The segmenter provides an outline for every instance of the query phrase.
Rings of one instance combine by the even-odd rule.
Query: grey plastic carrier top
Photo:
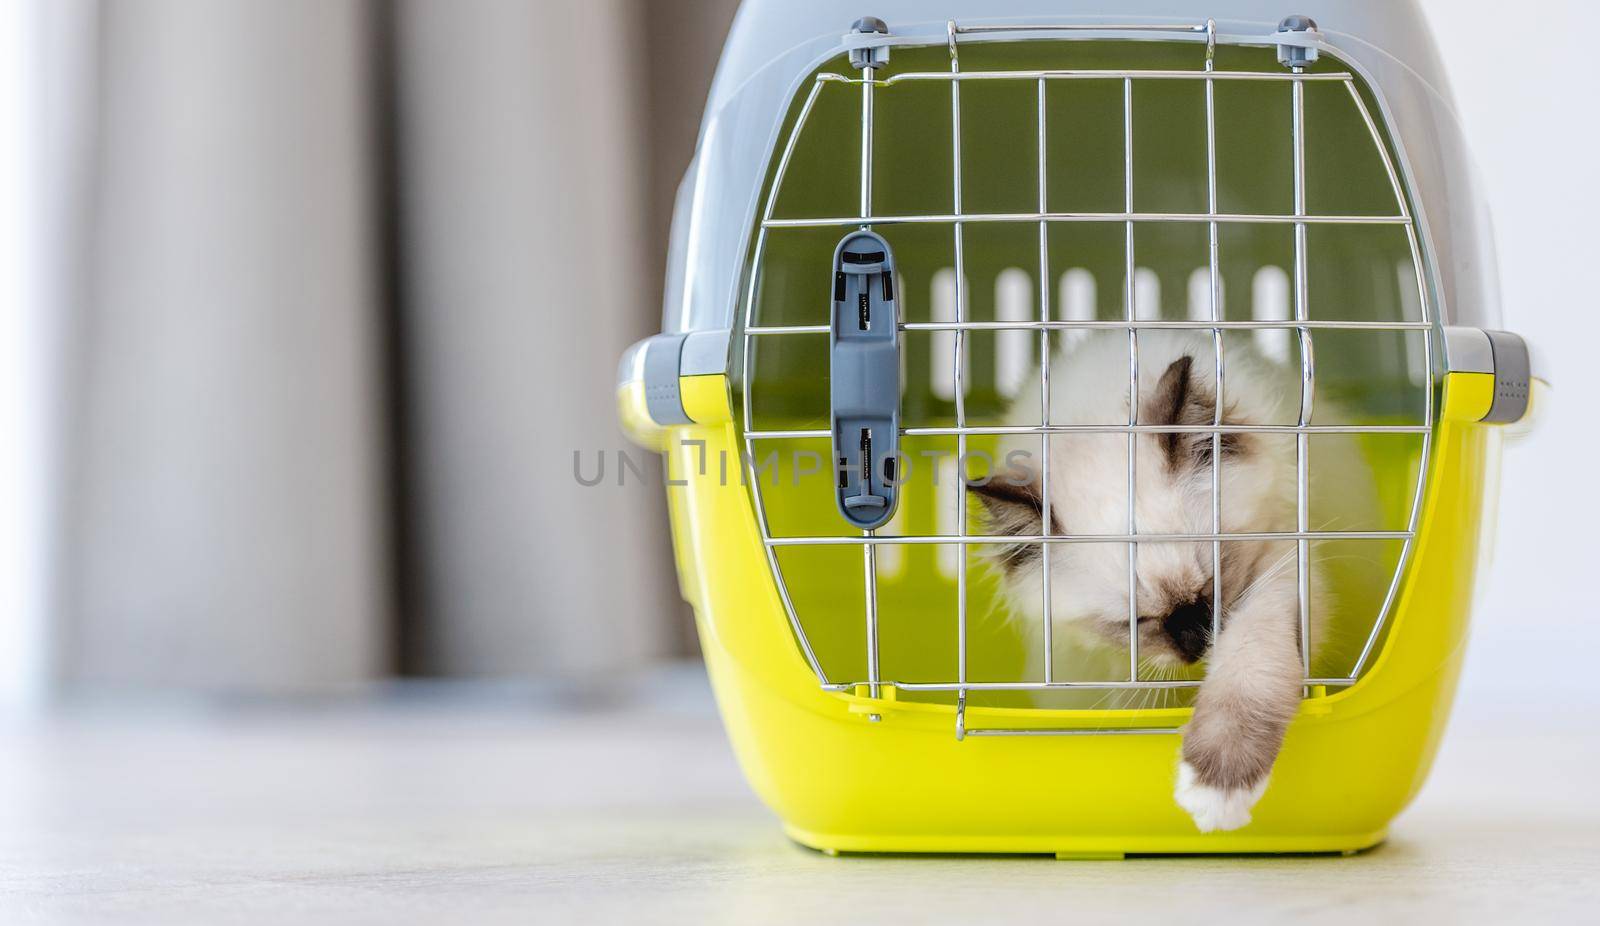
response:
[[[679,189],[669,259],[662,332],[726,331],[732,327],[741,272],[760,189],[790,99],[817,64],[846,50],[846,30],[864,11],[856,0],[794,3],[783,0],[748,0],[736,19],[707,103],[697,154]],[[1359,73],[1379,95],[1433,253],[1442,320],[1449,325],[1497,328],[1500,314],[1490,234],[1440,61],[1420,13],[1412,0],[1319,0],[1295,5],[1321,26],[1313,48],[1334,53]],[[1058,0],[994,0],[983,6],[983,22],[998,24],[1153,24],[1191,19],[1191,5],[1155,0],[1127,0],[1115,4],[1065,3]],[[873,15],[893,26],[884,45],[944,44],[947,20],[972,14],[958,3],[887,0],[870,6]],[[1285,5],[1267,0],[1220,0],[1212,5],[1219,43],[1264,43],[1277,31]],[[684,374],[723,372],[727,354],[724,333],[720,351],[702,345]],[[1149,38],[1137,33],[1106,30],[1104,38]],[[1205,35],[1177,36],[1166,40],[1205,42]],[[1019,33],[997,34],[1014,41]],[[962,41],[983,41],[977,34]]]

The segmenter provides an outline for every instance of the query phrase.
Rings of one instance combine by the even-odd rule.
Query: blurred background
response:
[[[573,478],[573,456],[625,448],[614,419],[614,364],[625,345],[656,330],[673,189],[688,161],[733,0],[198,1],[0,0],[0,643],[0,691],[12,707],[124,694],[302,695],[365,689],[397,678],[492,679],[584,701],[616,697],[652,665],[694,656],[693,633],[673,577],[661,489],[648,482],[582,488]],[[1580,30],[1555,35],[1540,25],[1587,12],[1577,0],[1532,2],[1508,25],[1489,3],[1426,0],[1498,221],[1507,326],[1532,340],[1560,390],[1538,433],[1506,456],[1498,566],[1489,572],[1466,682],[1466,699],[1542,698],[1582,682],[1575,663],[1600,642],[1600,627],[1579,588],[1597,504],[1591,481],[1593,393],[1571,379],[1596,333],[1595,295],[1581,286],[1595,251],[1594,127],[1575,116],[1569,87],[1589,58]]]
[[[615,363],[627,344],[657,330],[667,230],[675,186],[692,153],[703,100],[736,3],[633,0],[510,2],[238,2],[72,0],[8,4],[4,32],[25,54],[0,56],[11,71],[8,156],[23,173],[17,238],[30,291],[6,312],[8,440],[7,501],[8,604],[1,644],[13,700],[144,690],[269,694],[321,692],[402,676],[543,680],[577,697],[605,696],[640,665],[693,653],[692,626],[676,592],[659,485],[580,487],[572,477],[575,450],[589,461],[627,446],[614,422]]]

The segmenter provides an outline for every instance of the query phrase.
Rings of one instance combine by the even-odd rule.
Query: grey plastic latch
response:
[[[1277,44],[1277,58],[1283,66],[1297,70],[1303,69],[1318,60],[1318,50],[1314,47],[1297,44],[1281,44]],[[1318,33],[1317,23],[1308,16],[1296,14],[1283,18],[1277,29],[1277,33],[1307,33],[1309,37],[1315,37]]]
[[[836,502],[843,517],[858,529],[869,530],[882,526],[893,515],[898,500],[900,399],[900,347],[894,287],[894,261],[887,241],[871,231],[861,230],[848,233],[837,246],[833,262],[830,336],[831,426],[833,458],[837,476]]]
[[[854,47],[849,50],[849,62],[857,69],[880,67],[888,63],[890,50],[887,44],[875,46]],[[852,34],[876,34],[887,35],[889,31],[885,22],[877,17],[866,16],[856,20],[849,29]]]

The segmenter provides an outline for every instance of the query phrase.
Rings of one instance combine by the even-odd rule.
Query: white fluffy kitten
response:
[[[1221,553],[1223,603],[1219,638],[1212,641],[1213,567],[1211,542],[1140,542],[1137,551],[1138,653],[1153,665],[1188,665],[1206,657],[1208,669],[1184,735],[1175,797],[1203,831],[1233,829],[1249,823],[1251,809],[1263,792],[1289,722],[1298,709],[1302,688],[1295,542],[1281,540],[1224,542]],[[1116,535],[1127,534],[1128,443],[1126,433],[1054,435],[1050,447],[1050,533]],[[1212,533],[1212,439],[1210,433],[1139,433],[1135,442],[1137,532],[1202,535]],[[1293,531],[1297,523],[1296,439],[1290,434],[1230,433],[1221,440],[1221,528],[1224,533]],[[1138,424],[1212,425],[1215,412],[1215,353],[1209,332],[1148,329],[1139,333]],[[1074,627],[1112,647],[1126,648],[1129,630],[1127,543],[1057,543],[1050,550],[1052,608],[1056,625]],[[1129,355],[1126,331],[1091,331],[1055,358],[1051,368],[1051,417],[1054,424],[1127,424]],[[1298,416],[1300,391],[1297,375],[1232,338],[1224,354],[1224,424],[1293,424]],[[1038,461],[1026,470],[1010,471],[972,489],[984,502],[991,533],[1036,535],[1042,526]],[[1039,546],[1018,544],[997,558],[1014,612],[1034,621],[1043,620]],[[1019,438],[1001,449],[1039,453],[1037,437]],[[1313,600],[1322,593],[1313,573]]]

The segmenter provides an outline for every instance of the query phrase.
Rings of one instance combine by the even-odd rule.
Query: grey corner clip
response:
[[[1513,332],[1448,325],[1444,330],[1447,367],[1450,372],[1491,374],[1494,379],[1494,390],[1490,410],[1479,420],[1485,423],[1507,424],[1519,421],[1528,413],[1533,372],[1533,359],[1526,342]]]
[[[1282,42],[1277,45],[1277,56],[1281,65],[1295,70],[1301,70],[1318,60],[1318,49],[1312,45]],[[1308,16],[1297,14],[1285,17],[1279,24],[1276,31],[1280,34],[1296,34],[1312,41],[1320,40],[1320,34],[1315,21]]]
[[[1487,423],[1515,423],[1526,415],[1530,404],[1531,374],[1530,354],[1523,339],[1514,333],[1489,329],[1487,333],[1494,362],[1494,396],[1489,411],[1482,420]]]
[[[683,334],[654,337],[644,348],[643,375],[647,412],[656,423],[664,425],[687,424],[691,422],[682,405],[679,382],[679,372],[684,341]]]
[[[694,423],[683,406],[679,377],[726,373],[731,334],[730,329],[706,329],[697,331],[660,333],[635,343],[624,354],[618,368],[617,383],[619,387],[634,383],[643,384],[647,414],[656,424],[666,426]]]
[[[898,443],[900,419],[900,345],[894,287],[894,261],[887,241],[871,231],[858,230],[847,233],[837,246],[833,260],[830,336],[830,418],[833,461],[837,476],[836,501],[840,514],[854,527],[867,531],[881,526],[891,518],[897,505],[900,458]]]
[[[888,62],[890,50],[888,44],[874,45],[863,43],[849,49],[849,59],[852,66],[858,69],[881,67]],[[867,16],[857,20],[851,25],[848,35],[888,35],[889,31],[885,22],[877,17]]]

